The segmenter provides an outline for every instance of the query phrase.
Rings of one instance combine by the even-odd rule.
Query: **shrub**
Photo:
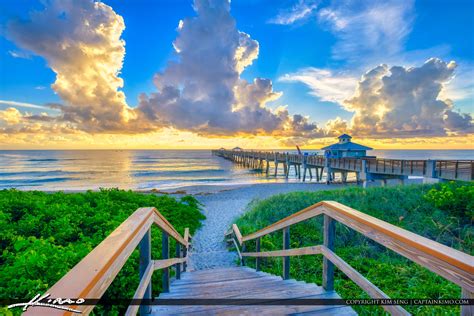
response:
[[[297,192],[274,196],[262,201],[254,201],[248,207],[248,211],[236,221],[243,235],[251,233],[322,200],[334,200],[385,221],[462,251],[472,254],[473,234],[473,226],[460,224],[469,221],[461,210],[472,203],[472,197],[468,197],[472,192],[474,185],[470,183],[428,186],[420,185],[362,189],[353,187],[339,190],[308,192]],[[341,224],[336,223],[336,235],[335,252],[353,267],[392,298],[460,298],[460,288],[456,285],[386,248]],[[292,248],[322,244],[322,217],[313,219],[291,226],[290,231]],[[299,256],[290,258],[291,264],[290,274],[292,278],[322,284],[322,256]],[[364,292],[341,272],[336,268],[335,281],[335,289],[342,298],[370,298]],[[438,314],[459,314],[459,306],[407,306],[406,309],[413,314],[431,315]],[[261,251],[280,250],[282,243],[281,231],[262,237],[261,244]],[[281,274],[281,258],[262,258],[262,270],[276,274]],[[385,313],[380,307],[365,307],[355,306],[354,309],[362,315],[380,315]],[[443,190],[443,186],[449,186],[449,203],[444,199],[437,199],[438,191]],[[255,251],[255,243],[248,242],[247,251]],[[249,264],[254,267],[254,260],[248,259]],[[453,211],[449,205],[456,205],[457,210]]]
[[[168,196],[149,195],[114,189],[101,190],[97,192],[74,193],[68,194],[60,192],[50,194],[36,191],[25,192],[13,190],[0,190],[0,242],[3,250],[0,259],[0,297],[6,299],[16,299],[29,300],[39,293],[43,293],[65,274],[139,207],[156,207],[182,235],[185,227],[189,227],[191,232],[195,231],[204,217],[200,212],[197,200],[190,196],[184,197],[180,201]],[[103,297],[105,298],[128,298],[132,297],[138,285],[138,252],[136,249]],[[160,258],[161,234],[157,228],[152,228],[152,258]],[[100,307],[93,309],[94,314],[122,314],[126,306]],[[159,273],[155,273],[152,287],[155,295],[161,288]],[[14,309],[15,314],[21,309]],[[172,243],[169,248],[174,250]]]

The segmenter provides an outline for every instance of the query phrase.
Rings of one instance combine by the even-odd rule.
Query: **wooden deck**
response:
[[[234,267],[188,272],[183,274],[180,279],[171,283],[170,292],[160,294],[159,299],[243,299],[312,299],[341,298],[333,291],[327,291],[316,285],[294,280],[283,280],[280,276],[276,276],[246,267]],[[350,306],[332,305],[327,306],[321,305],[316,306],[280,305],[255,305],[251,306],[241,305],[224,305],[204,306],[152,306],[152,315],[251,315],[296,315],[302,313],[306,315],[357,315]]]

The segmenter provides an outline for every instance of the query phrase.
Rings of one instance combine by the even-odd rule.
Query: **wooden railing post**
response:
[[[334,251],[335,231],[335,222],[332,218],[327,215],[324,215],[324,234],[323,232],[324,240],[324,246],[325,246],[332,251]],[[334,267],[333,263],[329,261],[325,256],[323,259],[323,288],[328,291],[334,290]]]
[[[181,263],[177,263],[175,267],[176,271],[176,279],[178,280],[180,279],[181,271]],[[176,247],[175,254],[177,258],[180,258],[181,256],[181,244],[178,242],[176,242]]]
[[[188,250],[187,246],[183,246],[182,251],[184,259],[185,257],[186,259],[187,255]],[[183,272],[186,272],[187,266],[186,260],[183,264]]]
[[[461,305],[461,316],[463,316],[474,315],[474,306],[472,305]],[[462,288],[461,297],[463,299],[474,299],[474,293],[465,288]]]
[[[290,257],[288,256],[284,256],[283,259],[283,279],[289,279],[290,265]],[[283,249],[285,249],[285,250],[290,248],[290,234],[289,227],[285,227],[283,230]]]
[[[260,267],[261,259],[262,258],[258,257],[256,259],[256,271],[260,271]],[[256,252],[260,252],[260,238],[257,238],[256,241]]]
[[[168,234],[164,230],[162,233],[162,259],[169,259],[169,238]],[[169,268],[167,267],[163,269],[162,280],[162,287],[163,292],[169,292]]]
[[[148,266],[152,263],[151,258],[151,228],[145,234],[139,244],[139,251],[140,255],[139,262],[139,275],[140,281],[144,276]],[[140,305],[139,312],[140,315],[146,315],[151,313],[151,305],[145,305]],[[144,294],[143,299],[151,300],[152,296],[151,287],[151,282],[149,282]]]

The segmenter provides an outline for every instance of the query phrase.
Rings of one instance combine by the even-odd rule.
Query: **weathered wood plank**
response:
[[[169,258],[171,259],[157,260],[153,260],[154,268],[154,270],[159,270],[165,268],[170,267],[178,263],[182,263],[185,262],[186,258]]]
[[[240,245],[242,245],[243,241],[243,239],[240,231],[237,225],[235,224],[233,224],[232,227],[234,233]]]
[[[261,260],[260,257],[257,257],[256,260],[256,271],[260,271]],[[261,245],[260,238],[257,238],[256,241],[256,252],[260,252],[260,247]],[[239,255],[240,257],[240,252]]]
[[[461,308],[461,316],[470,316],[474,315],[474,306],[472,305],[462,305]],[[474,299],[474,293],[467,290],[467,289],[464,288],[462,289],[461,298]]]
[[[358,272],[326,246],[322,246],[321,248],[323,255],[335,265],[346,275],[368,294],[371,298],[384,299],[390,298],[382,291]],[[393,315],[410,315],[406,310],[399,306],[384,305],[383,307],[385,310]]]
[[[243,256],[254,257],[277,257],[290,256],[311,255],[320,254],[322,253],[321,249],[321,245],[317,245],[319,246],[313,246],[298,248],[283,250],[270,251],[262,252],[249,252],[242,254]]]
[[[148,277],[147,273],[150,273],[150,278],[153,271],[151,268],[152,267],[151,252],[151,228],[145,234],[139,244],[139,250],[140,254],[139,261],[139,274],[140,280],[144,280],[144,278]],[[152,292],[151,282],[147,281],[146,284],[146,289],[144,289],[142,294],[140,287],[143,283],[141,282],[136,294],[140,292],[142,296],[138,297],[140,298],[151,299]],[[146,305],[142,305],[144,306],[140,306],[140,314],[144,315],[150,313],[151,307]],[[151,269],[151,273],[147,270]],[[175,243],[178,245],[180,243]]]
[[[253,280],[243,281],[240,280],[219,282],[219,286],[204,286],[205,293],[201,292],[202,287],[197,283],[193,284],[191,290],[183,286],[175,287],[175,281],[171,287],[171,292],[161,294],[159,298],[187,298],[191,296],[195,298],[250,298],[272,299],[297,298],[340,298],[335,292],[325,292],[322,288],[312,284],[307,284],[301,281],[287,280],[283,280],[279,278],[276,280],[268,280],[269,276],[262,272],[257,272],[247,268],[242,267],[217,271],[216,281],[222,276],[231,273],[238,274],[240,269],[246,269],[245,273],[251,272],[255,275],[264,277]],[[308,313],[317,312],[323,315],[355,315],[354,311],[349,307],[345,306],[289,306],[285,305],[265,306],[211,306],[155,306],[153,311],[160,315],[187,315],[191,314],[196,315],[240,315],[244,314],[275,315],[299,313]],[[199,275],[195,277],[193,272],[188,274],[189,279],[199,279]],[[202,273],[199,271],[201,275],[211,276],[212,269],[208,272]]]
[[[323,234],[324,242],[324,246],[330,250],[334,250],[335,236],[335,221],[327,215],[324,215],[324,229]],[[327,257],[323,257],[323,287],[329,291],[334,290],[334,267],[333,262],[329,261]]]
[[[169,239],[167,231],[163,230],[162,233],[162,249],[161,247],[162,253],[162,259],[164,259],[165,260],[169,258]],[[162,277],[162,291],[165,292],[169,292],[170,276],[169,271],[169,267],[165,267],[163,268]]]
[[[283,262],[283,279],[289,279],[290,269],[290,258],[289,256],[285,256],[282,258]],[[287,227],[283,229],[283,249],[286,250],[290,248],[290,232],[289,227]]]
[[[186,241],[181,236],[174,228],[159,212],[155,211],[154,214],[154,222],[164,231],[170,236],[183,245],[187,245]]]
[[[297,223],[304,221],[308,219],[319,215],[323,213],[323,204],[324,203],[320,202],[291,215],[281,220],[258,231],[249,235],[242,237],[243,242],[251,240],[285,228]]]
[[[135,299],[143,299],[141,298],[151,299],[151,297],[145,297],[145,294],[147,291],[151,282],[152,275],[154,271],[153,267],[153,263],[151,260],[149,264],[144,272],[143,276],[141,277],[139,285],[133,297]],[[148,306],[130,305],[127,309],[125,315],[127,316],[131,315],[135,315],[140,307],[140,314],[145,313],[150,313],[151,307],[149,304]],[[143,309],[144,306],[148,308]]]

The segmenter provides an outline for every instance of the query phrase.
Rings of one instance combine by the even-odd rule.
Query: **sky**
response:
[[[155,0],[42,0],[0,1],[0,149],[209,148],[238,146],[246,148],[318,148],[331,143],[342,133],[352,134],[355,141],[380,149],[396,148],[419,149],[474,149],[474,0],[367,1],[285,0],[278,1],[256,0]]]

